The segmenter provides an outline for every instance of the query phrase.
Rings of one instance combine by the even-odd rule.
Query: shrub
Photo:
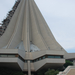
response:
[[[47,75],[56,75],[60,72],[57,70],[51,69],[53,70],[48,69],[48,71],[44,74]]]
[[[73,64],[74,63],[68,60],[66,60],[66,63],[64,65],[65,69],[67,66],[72,66]]]

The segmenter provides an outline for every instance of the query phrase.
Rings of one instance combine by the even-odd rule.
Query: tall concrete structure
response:
[[[22,70],[24,72],[28,72],[28,75],[31,75],[32,72],[35,72],[41,69],[42,69],[46,68],[45,69],[49,67],[50,68],[57,68],[63,66],[63,65],[65,62],[65,58],[66,58],[68,57],[64,55],[67,54],[68,56],[68,54],[60,45],[55,39],[50,30],[48,26],[40,12],[34,1],[35,0],[21,0],[16,10],[15,11],[14,15],[13,15],[5,32],[0,38],[0,66],[15,68],[15,69]]]

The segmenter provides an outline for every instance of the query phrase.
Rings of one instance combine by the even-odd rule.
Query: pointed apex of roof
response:
[[[0,48],[2,48],[6,46],[7,50],[8,48],[13,49],[18,46],[21,42],[22,41],[23,41],[23,45],[25,49],[25,51],[30,51],[30,43],[32,40],[33,45],[37,47],[38,49],[43,50],[65,50],[60,48],[62,48],[56,41],[49,28],[43,17],[35,3],[34,0],[21,0],[21,1],[14,14],[5,32],[1,38],[0,39]]]

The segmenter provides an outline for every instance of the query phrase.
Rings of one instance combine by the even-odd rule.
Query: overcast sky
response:
[[[47,23],[55,38],[64,49],[68,52],[75,52],[75,0],[35,0],[36,3],[45,19]],[[6,16],[9,10],[11,10],[11,9],[14,4],[16,0],[0,0],[0,24],[1,22]]]

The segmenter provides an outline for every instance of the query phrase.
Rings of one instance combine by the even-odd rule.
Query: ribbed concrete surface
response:
[[[26,51],[30,51],[30,44],[31,42],[41,50],[55,50],[53,51],[57,50],[56,51],[58,50],[63,51],[61,50],[65,51],[64,50],[58,43],[55,39],[50,30],[42,15],[39,10],[35,2],[33,1],[35,0],[21,0],[21,1],[14,14],[7,28],[5,34],[4,32],[3,36],[1,36],[0,40],[1,44],[0,42],[0,48],[5,47],[5,45],[7,49],[12,49],[10,48],[14,49],[22,40]]]

